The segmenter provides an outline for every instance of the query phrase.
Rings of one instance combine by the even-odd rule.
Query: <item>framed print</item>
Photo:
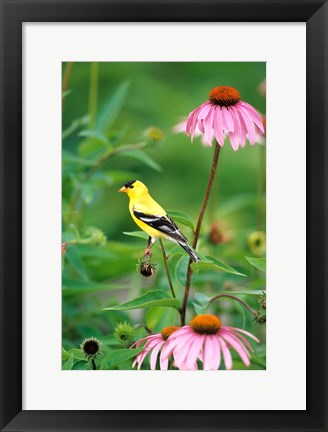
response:
[[[327,421],[324,406],[327,396],[326,198],[327,194],[327,1],[192,2],[30,1],[14,2],[1,0],[1,372],[1,430],[256,430],[326,431]]]

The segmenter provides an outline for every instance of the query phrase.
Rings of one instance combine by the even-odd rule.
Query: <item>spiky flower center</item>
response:
[[[190,326],[192,327],[194,331],[200,334],[206,334],[210,335],[215,334],[220,330],[221,326],[221,320],[217,317],[213,315],[209,314],[202,314],[204,315],[199,315],[192,319],[191,323],[190,321]]]
[[[219,86],[212,89],[209,94],[209,100],[213,103],[220,106],[228,107],[234,105],[238,102],[240,101],[240,96],[239,92],[235,89],[231,87],[225,86]]]
[[[98,339],[94,338],[90,338],[84,340],[81,345],[81,348],[86,356],[89,357],[95,357],[100,353],[101,345],[100,341]]]
[[[163,339],[166,340],[177,330],[181,327],[178,326],[170,326],[163,328],[161,332]]]

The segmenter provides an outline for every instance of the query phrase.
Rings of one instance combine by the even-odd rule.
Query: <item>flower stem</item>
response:
[[[219,294],[211,299],[209,302],[209,304],[210,304],[219,298],[226,297],[237,301],[247,309],[252,315],[256,316],[257,314],[258,313],[245,302],[239,298],[229,294]]]
[[[264,145],[259,146],[259,164],[258,187],[258,216],[257,220],[258,224],[258,229],[261,230],[265,229],[265,204],[264,199],[265,201],[266,181],[266,146]]]
[[[97,370],[96,364],[94,359],[93,358],[91,364],[92,362],[92,368],[93,370]]]
[[[208,181],[201,210],[199,215],[192,246],[194,250],[197,246],[199,236],[201,228],[204,215],[210,195],[214,178],[216,173],[216,170],[221,149],[220,145],[216,142],[214,152],[211,169]],[[189,260],[187,271],[186,283],[184,295],[181,310],[181,325],[185,325],[186,308],[189,295],[191,281],[192,271],[191,267],[192,261],[190,258]]]
[[[162,239],[159,239],[160,243],[161,251],[162,249],[163,258],[167,275],[168,281],[173,298],[176,298],[175,292],[173,286],[172,281],[169,270],[168,263],[168,259],[165,251],[164,246]]]

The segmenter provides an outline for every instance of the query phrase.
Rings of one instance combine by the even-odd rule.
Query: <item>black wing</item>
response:
[[[136,218],[140,220],[151,227],[156,229],[161,232],[178,241],[183,242],[187,242],[187,240],[184,236],[180,231],[178,227],[168,214],[166,217],[162,216],[145,214],[134,209],[133,208],[133,212]]]

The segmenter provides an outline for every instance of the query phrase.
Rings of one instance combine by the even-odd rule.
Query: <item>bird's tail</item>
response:
[[[190,257],[193,262],[197,262],[201,260],[200,259],[196,254],[194,250],[186,243],[179,242],[179,245],[188,253]]]

